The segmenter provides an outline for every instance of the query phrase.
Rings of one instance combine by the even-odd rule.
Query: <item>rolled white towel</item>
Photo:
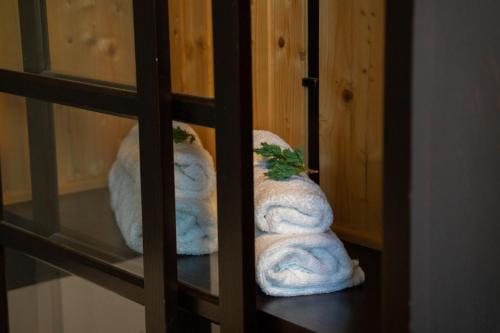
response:
[[[217,232],[215,206],[212,198],[202,200],[186,198],[182,199],[176,199],[176,220],[177,254],[201,255],[217,251]],[[116,160],[109,174],[109,188],[111,195],[111,206],[114,212],[116,221],[127,245],[132,249],[143,254],[142,219],[140,185],[128,173],[124,166]]]
[[[196,137],[193,143],[182,143],[174,144],[174,164],[175,194],[176,198],[209,198],[215,190],[215,171],[212,157],[202,146],[200,139],[196,133],[189,125],[174,121],[172,125],[174,128],[179,127]],[[136,180],[140,180],[139,130],[137,125],[135,125],[121,143],[118,153],[117,158],[123,165],[131,176]]]
[[[300,234],[319,233],[328,230],[333,221],[333,212],[329,203],[321,188],[306,175],[294,176],[286,180],[278,181],[271,179],[263,174],[267,172],[265,159],[261,155],[254,154],[254,192],[255,222],[260,230],[275,233],[287,233]],[[268,131],[254,130],[253,135],[253,148],[260,148],[262,143],[276,144],[285,149],[292,149],[289,145],[278,136]]]
[[[364,281],[365,276],[357,260],[351,260],[342,243],[333,232],[328,233],[296,235],[274,234],[263,233],[256,236],[255,250],[256,254],[256,276],[258,284],[265,293],[272,296],[297,296],[332,292],[358,285]]]
[[[125,168],[119,161],[115,161],[108,175],[108,185],[111,197],[111,207],[114,213],[115,219],[126,243],[132,249],[141,253],[143,252],[142,227],[142,217],[140,187],[139,183],[134,181]]]
[[[194,255],[201,255],[216,252],[218,248],[218,243],[215,204],[212,199],[199,200],[186,198],[187,199],[176,199],[176,222],[177,254]]]

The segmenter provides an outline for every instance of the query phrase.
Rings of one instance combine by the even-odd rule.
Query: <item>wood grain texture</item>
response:
[[[366,0],[346,1],[320,1],[320,154],[321,184],[334,208],[336,218],[333,229],[342,237],[370,247],[381,248],[382,240],[382,174],[383,88],[384,0]]]
[[[172,88],[174,92],[205,97],[214,97],[213,54],[212,19],[212,4],[211,0],[169,0],[169,20],[170,28],[169,32],[171,47]]]
[[[6,94],[0,93],[0,152],[3,192],[5,205],[17,202],[26,201],[31,199],[31,183],[28,142],[27,121],[26,107],[24,98]]]
[[[171,77],[172,91],[176,93],[214,98],[213,50],[212,21],[212,0],[169,0],[169,30],[171,54]],[[215,159],[215,130],[200,126],[192,126],[199,135],[203,144]]]
[[[133,120],[71,108],[66,106],[56,105],[54,109],[54,115],[57,155],[59,191],[62,194],[107,186],[108,173],[115,159],[121,141],[133,125]]]
[[[47,12],[50,46],[51,69],[59,73],[131,85],[135,84],[135,62],[133,48],[133,33],[131,1],[99,2],[79,0],[71,2],[59,0],[47,0]],[[132,120],[96,113],[54,104],[54,117],[56,132],[56,142],[59,178],[59,193],[65,193],[106,186],[108,170],[116,156],[119,143],[133,124]],[[2,94],[0,98],[0,150],[2,158],[2,175],[6,204],[30,199],[31,187],[29,172],[29,158],[25,103],[23,98]],[[10,45],[0,51],[0,67],[22,71],[22,62],[17,0],[7,0],[0,3],[0,37],[1,45]]]
[[[0,93],[0,155],[4,200],[5,204],[29,200],[31,199],[31,188],[26,114],[25,99],[11,95]],[[20,71],[23,69],[20,30],[17,0],[2,0],[0,4],[0,68]]]
[[[97,1],[93,0],[46,0],[49,41],[50,61],[51,70],[55,72],[75,76],[131,85],[135,85],[135,62],[132,0]]]
[[[302,85],[302,80],[307,73],[306,36],[307,31],[306,14],[307,4],[305,0],[276,0],[272,1],[262,0],[253,0],[252,5],[253,80],[254,128],[272,130],[294,146],[306,149],[306,95],[307,91]]]
[[[254,127],[274,131],[289,141],[292,145],[306,148],[305,126],[306,116],[306,91],[301,84],[301,80],[306,74],[306,27],[305,16],[306,0],[282,1],[253,0],[252,5],[252,35],[253,51]],[[195,1],[169,0],[171,50],[172,88],[174,92],[206,97],[214,97],[213,71],[213,56],[211,0]],[[205,146],[215,157],[215,132],[211,129],[195,126]]]
[[[132,0],[102,1],[77,0],[69,2],[62,0],[46,0],[49,40],[50,64],[52,71],[68,75],[130,85],[135,85],[135,63]],[[59,189],[60,193],[65,193],[106,186],[108,172],[114,159],[120,142],[134,123],[130,120],[76,109],[54,104],[54,116],[56,137]]]
[[[0,4],[0,68],[12,70],[22,70],[22,61],[21,36],[18,11],[18,0],[2,0]]]

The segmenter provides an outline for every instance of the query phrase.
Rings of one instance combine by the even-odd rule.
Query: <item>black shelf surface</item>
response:
[[[346,243],[346,247],[352,258],[358,259],[366,274],[366,282],[361,286],[329,294],[293,297],[271,297],[264,294],[257,287],[257,313],[258,327],[269,331],[274,330],[285,332],[298,332],[307,331],[345,333],[360,332],[378,332],[380,325],[380,276],[381,256],[380,252],[352,244]],[[109,193],[107,189],[97,189],[60,196],[59,202],[61,227],[59,232],[49,237],[54,241],[81,250],[108,261],[123,269],[142,275],[142,257],[127,248],[115,223],[109,201]],[[216,253],[211,255],[199,256],[178,256],[178,278],[181,283],[181,288],[198,291],[197,295],[207,294],[205,301],[217,305],[218,285],[218,257]],[[5,219],[11,223],[29,229],[32,218],[31,202],[25,202],[5,207]],[[215,313],[211,319],[217,319]]]

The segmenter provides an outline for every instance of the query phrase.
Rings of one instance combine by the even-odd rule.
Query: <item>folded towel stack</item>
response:
[[[196,137],[193,143],[182,143],[174,144],[174,164],[176,213],[177,253],[182,254],[199,255],[213,252],[217,250],[217,230],[215,206],[215,173],[212,157],[203,147],[199,138],[189,125],[173,121],[173,127],[179,127]],[[142,218],[140,188],[139,131],[136,125],[121,143],[116,160],[109,174],[109,187],[111,195],[111,205],[114,212],[116,221],[128,246],[141,254],[143,250],[142,227]]]
[[[357,285],[364,281],[364,273],[357,261],[350,259],[342,243],[330,229],[333,218],[333,212],[324,194],[318,185],[309,179],[307,175],[294,176],[287,180],[277,181],[266,177],[266,160],[259,155],[254,154],[255,213],[256,233],[256,275],[258,284],[265,293],[275,296],[293,296],[332,292]],[[285,149],[291,147],[283,140],[271,132],[254,130],[254,148],[259,148],[263,142],[278,145]]]

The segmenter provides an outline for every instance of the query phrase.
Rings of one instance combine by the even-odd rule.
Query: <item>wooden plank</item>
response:
[[[134,120],[71,108],[66,106],[56,105],[54,111],[59,183],[59,190],[62,194],[107,186],[107,176],[112,164],[116,158],[116,154],[121,141],[135,122]]]
[[[212,0],[169,0],[169,29],[171,48],[171,65],[172,91],[176,93],[214,98],[214,92],[212,14]],[[208,151],[215,157],[215,129],[199,126],[193,126]]]
[[[133,17],[132,0],[100,1],[76,0],[72,1],[58,0],[46,0],[48,33],[49,37],[50,65],[52,71],[63,74],[112,82],[135,85],[135,66],[134,37],[132,15]]]
[[[18,0],[2,0],[0,3],[0,44],[2,47],[0,54],[0,68],[21,71],[22,67],[21,31],[19,23],[18,4]]]
[[[31,199],[31,187],[28,143],[25,99],[7,94],[0,94],[0,148],[1,164],[4,199],[5,204],[29,200]],[[23,67],[22,59],[21,38],[17,0],[6,0],[0,2],[0,45],[9,45],[9,47],[3,47],[0,53],[0,68],[20,71]]]
[[[6,204],[31,200],[31,181],[29,155],[27,125],[26,106],[24,98],[5,94],[0,94],[0,148],[2,179],[4,202]]]
[[[213,65],[212,11],[211,7],[212,5],[212,0],[169,0],[169,21],[171,48],[171,56],[172,86],[173,92],[204,97],[214,97]]]
[[[78,0],[70,2],[59,0],[46,0],[51,71],[63,74],[130,85],[135,85],[135,65],[134,40],[132,17],[133,12],[131,0],[121,0],[110,2],[101,2]],[[116,156],[119,144],[133,124],[132,120],[102,114],[87,112],[70,107],[54,104],[54,112],[59,180],[59,189],[61,193],[66,193],[107,186],[107,174]]]
[[[384,0],[368,0],[344,1],[321,1],[320,7],[320,142],[321,184],[334,208],[335,215],[334,230],[345,239],[375,248],[381,248],[382,240],[382,188],[383,72],[383,50]]]
[[[305,44],[306,28],[305,16],[306,0],[283,1],[254,0],[252,4],[253,57],[254,121],[256,128],[267,129],[276,132],[294,145],[306,148],[305,128],[306,114],[306,92],[300,83],[306,72],[306,48]],[[213,98],[213,56],[211,0],[195,1],[170,0],[170,36],[172,43],[172,88],[174,92]],[[195,127],[208,150],[215,156],[214,131],[203,127]]]
[[[254,128],[272,130],[293,145],[306,149],[306,90],[302,85],[302,80],[306,75],[307,71],[306,38],[306,11],[307,5],[305,0],[280,1],[254,0],[252,4],[253,35],[253,78]]]

